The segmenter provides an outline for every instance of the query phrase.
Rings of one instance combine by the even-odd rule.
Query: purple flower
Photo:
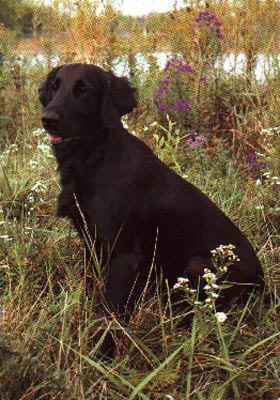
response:
[[[188,137],[186,140],[186,142],[192,150],[197,148],[199,144],[205,142],[205,137],[201,135],[197,135],[197,136]]]
[[[200,78],[200,82],[204,82],[208,80],[209,78],[205,76],[204,76]]]
[[[189,101],[187,101],[177,100],[175,104],[174,104],[176,111],[177,112],[186,111],[190,110],[191,106]]]
[[[183,111],[182,110],[184,107],[184,102],[182,100],[178,100],[177,102],[176,100],[175,107],[177,112]]]
[[[248,164],[250,164],[255,163],[257,158],[256,154],[251,152],[252,153],[247,153],[245,157],[246,160]]]
[[[163,70],[164,71],[166,72],[170,67],[174,67],[172,68],[179,72],[194,72],[194,71],[193,67],[188,64],[185,64],[183,60],[179,58],[171,57],[167,62]]]
[[[216,33],[217,37],[222,40],[224,37],[223,33],[221,29],[222,24],[215,13],[212,13],[207,10],[203,11],[200,11],[198,16],[195,20],[195,21],[199,28],[202,28],[203,25],[205,25],[214,33]]]
[[[176,61],[175,59],[174,65],[175,69],[179,72],[194,72],[194,71],[193,67],[189,65],[184,63],[183,60],[179,59],[177,59]]]
[[[180,71],[185,72],[194,72],[194,71],[193,67],[187,64],[185,64],[180,67]]]
[[[168,69],[170,65],[170,61],[168,60],[163,70],[164,71],[166,72]]]
[[[161,102],[158,107],[158,112],[160,112],[160,113],[166,110],[167,110],[168,106],[166,103]]]
[[[256,169],[254,168],[258,167],[258,163],[259,164],[257,160],[257,157],[255,153],[253,153],[251,152],[246,154],[245,159],[247,163],[249,168],[252,169]]]
[[[195,137],[195,141],[198,143],[203,143],[205,141],[205,137],[201,135],[199,135]]]
[[[194,150],[197,146],[198,145],[194,142],[193,138],[190,137],[186,139],[186,143],[188,144],[190,149]]]
[[[168,85],[170,81],[170,76],[167,76],[159,82],[163,85]]]
[[[171,57],[167,62],[164,68],[165,73],[169,68],[170,66],[174,61],[176,59],[173,57]]]
[[[162,86],[164,87],[161,87],[157,90],[155,94],[155,98],[157,98],[161,96],[161,95],[165,93],[167,94],[168,92],[168,88],[166,86]]]

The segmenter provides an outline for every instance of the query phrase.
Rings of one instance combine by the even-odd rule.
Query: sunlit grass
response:
[[[183,307],[170,301],[173,288],[167,288],[168,296],[164,300],[159,286],[153,296],[146,295],[135,307],[128,324],[112,315],[106,321],[103,316],[102,274],[98,260],[90,266],[85,264],[84,245],[68,221],[55,217],[56,201],[60,189],[56,170],[57,166],[47,136],[40,127],[40,108],[37,97],[37,88],[47,70],[46,66],[32,63],[24,55],[19,63],[22,67],[16,72],[9,66],[15,63],[13,45],[8,36],[4,36],[7,65],[1,66],[0,160],[0,400],[21,399],[82,399],[117,400],[121,399],[188,400],[277,399],[279,395],[280,348],[279,344],[280,224],[279,187],[280,172],[279,155],[279,68],[277,56],[274,60],[274,78],[267,76],[264,85],[260,85],[246,73],[238,76],[210,68],[217,54],[201,53],[208,32],[191,32],[192,23],[198,16],[198,11],[187,10],[181,15],[174,13],[159,25],[162,31],[151,31],[145,38],[135,24],[133,28],[133,41],[121,36],[109,47],[105,31],[115,17],[110,9],[99,31],[89,18],[82,20],[81,15],[87,8],[84,1],[80,8],[80,18],[73,21],[68,36],[75,29],[75,40],[81,41],[74,54],[55,40],[55,34],[30,40],[29,54],[42,53],[49,62],[59,54],[61,63],[76,60],[85,61],[84,54],[109,67],[116,55],[127,56],[130,73],[135,61],[135,46],[145,53],[149,62],[147,72],[139,68],[142,76],[132,76],[133,83],[139,88],[139,107],[127,120],[128,129],[149,144],[160,159],[185,179],[196,185],[214,201],[250,239],[264,267],[266,285],[265,294],[252,295],[242,307],[234,302],[219,315],[189,302]],[[165,73],[156,66],[152,52],[163,48],[176,52],[197,70],[195,77],[188,75],[184,83],[188,82],[188,97],[179,97],[178,87],[172,88],[170,103],[181,106],[180,99],[193,101],[192,120],[177,119],[175,111],[172,116],[158,113],[154,98]],[[242,52],[254,50],[268,56],[273,50],[273,40],[266,40],[267,47],[262,47],[269,31],[264,27],[265,35],[255,35],[252,27],[263,17],[263,9],[235,16],[240,25],[234,24],[229,4],[222,13],[213,8],[223,25],[225,37],[218,47],[211,41],[208,50]],[[116,346],[115,357],[111,361],[97,357],[107,330],[112,331]],[[83,34],[89,41],[94,33],[99,53],[82,53],[87,41],[82,42]],[[265,27],[270,19],[266,3]],[[241,34],[240,26],[245,26],[248,36]],[[114,30],[109,36],[111,45],[115,34]],[[81,20],[85,24],[78,30],[78,24]],[[260,36],[262,41],[253,46]]]
[[[148,298],[135,309],[128,324],[114,319],[106,322],[102,316],[102,302],[94,282],[91,294],[86,294],[85,284],[91,271],[85,266],[83,245],[68,223],[55,217],[55,202],[59,190],[56,172],[56,164],[49,147],[48,140],[42,130],[29,131],[23,142],[9,145],[1,156],[1,230],[0,245],[1,251],[0,276],[1,298],[0,302],[1,356],[4,362],[0,375],[3,382],[0,398],[28,398],[73,399],[77,398],[116,399],[164,399],[167,394],[176,399],[194,398],[201,399],[217,398],[224,399],[241,398],[253,392],[256,399],[266,396],[277,396],[277,387],[279,359],[279,325],[277,315],[279,300],[276,289],[277,264],[279,267],[279,233],[276,227],[277,219],[265,216],[266,200],[270,198],[272,186],[244,179],[245,167],[222,167],[231,163],[227,155],[222,156],[223,142],[217,142],[215,150],[220,154],[215,163],[207,155],[207,141],[200,148],[192,149],[182,143],[176,148],[176,136],[171,140],[173,127],[171,123],[168,141],[158,150],[160,158],[168,158],[173,144],[173,149],[185,149],[186,163],[178,167],[175,161],[170,164],[210,196],[247,234],[257,249],[265,270],[271,298],[265,302],[257,297],[251,297],[242,309],[233,305],[227,312],[227,320],[222,323],[205,312],[196,312],[192,324],[190,318],[194,309],[172,309],[172,303],[164,304],[157,294],[153,300]],[[100,329],[111,329],[116,340],[116,355],[111,362],[97,359],[95,355],[104,337],[94,342],[91,337]],[[162,130],[159,125],[156,132],[161,136]],[[264,208],[256,208],[259,203]]]

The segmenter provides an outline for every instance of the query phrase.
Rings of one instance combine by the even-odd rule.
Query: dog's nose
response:
[[[42,123],[45,129],[50,130],[56,130],[58,126],[59,119],[59,115],[54,111],[45,111],[42,116]]]

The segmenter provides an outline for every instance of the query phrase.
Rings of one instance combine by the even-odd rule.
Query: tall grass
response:
[[[245,75],[235,76],[218,69],[210,72],[208,61],[199,58],[192,47],[192,58],[183,52],[186,37],[177,29],[176,55],[198,72],[192,81],[190,71],[182,71],[182,86],[189,84],[186,98],[179,98],[178,81],[170,86],[171,97],[167,99],[173,106],[178,100],[194,102],[187,121],[172,108],[172,112],[159,113],[154,97],[167,71],[160,70],[151,58],[148,72],[133,64],[133,46],[129,46],[124,37],[116,38],[114,29],[109,39],[119,41],[118,47],[114,44],[112,54],[103,54],[99,61],[106,65],[112,65],[118,48],[120,58],[131,50],[132,79],[139,89],[139,107],[125,122],[133,133],[141,137],[169,167],[204,191],[246,234],[255,248],[264,268],[266,287],[264,295],[253,294],[242,307],[234,302],[226,309],[227,319],[223,322],[195,302],[184,307],[170,301],[172,288],[168,288],[169,296],[164,301],[159,285],[153,296],[145,296],[135,307],[128,323],[118,320],[113,314],[106,320],[103,316],[103,300],[100,294],[103,284],[103,275],[97,260],[86,266],[83,244],[68,222],[55,217],[56,200],[59,190],[55,161],[47,136],[40,127],[40,108],[37,97],[37,87],[48,70],[43,64],[30,65],[27,58],[20,59],[17,80],[10,69],[17,61],[9,49],[5,54],[5,63],[1,65],[0,180],[0,400],[55,399],[168,399],[172,400],[205,399],[277,399],[280,395],[279,382],[280,350],[279,339],[280,223],[279,194],[280,175],[279,154],[279,73],[261,85]],[[112,332],[116,345],[115,357],[111,360],[96,357],[108,329]],[[155,47],[167,47],[166,36],[161,40],[152,32]],[[47,45],[45,36],[44,47],[50,60],[59,50]],[[212,43],[210,30],[194,38]],[[61,61],[75,59],[76,55],[61,54]],[[175,13],[171,20],[185,21],[185,17]],[[139,48],[142,33],[134,26]],[[209,80],[200,80],[203,67]],[[146,37],[143,41],[144,51],[149,54]],[[193,21],[199,15],[193,9],[190,13]],[[109,21],[115,20],[112,10],[108,10]],[[226,25],[224,29],[225,39],[231,37]],[[87,34],[86,19],[81,33]],[[107,26],[104,18],[101,32]],[[225,18],[215,10],[220,19]]]
[[[240,226],[258,249],[266,274],[268,301],[254,295],[242,309],[233,304],[222,324],[206,313],[198,312],[194,308],[178,309],[170,303],[165,305],[157,293],[154,298],[148,298],[133,311],[130,322],[125,324],[112,317],[111,321],[105,321],[102,315],[102,302],[95,282],[90,293],[86,291],[85,283],[93,272],[84,263],[82,244],[67,222],[55,218],[55,199],[59,190],[55,171],[56,165],[51,153],[47,138],[42,130],[28,131],[21,144],[12,144],[1,154],[1,228],[0,243],[2,256],[0,265],[1,305],[1,399],[91,399],[164,399],[168,395],[175,399],[210,399],[214,398],[226,399],[250,397],[257,399],[278,397],[279,336],[277,279],[279,281],[279,232],[277,228],[277,218],[267,213],[267,199],[271,200],[272,185],[243,179],[249,171],[247,166],[233,166],[230,157],[223,151],[224,141],[216,141],[215,150],[219,155],[213,165],[213,154],[207,155],[208,143],[202,143],[200,148],[192,149],[187,145],[177,146],[172,124],[169,123],[168,139],[158,148],[159,156],[168,162],[172,145],[175,152],[184,149],[187,162],[176,169],[204,191]],[[96,359],[96,353],[103,340],[92,340],[95,333],[112,330],[116,343],[116,354],[114,360]],[[195,317],[191,326],[188,316],[194,313]],[[162,128],[157,126],[157,135],[162,135]]]

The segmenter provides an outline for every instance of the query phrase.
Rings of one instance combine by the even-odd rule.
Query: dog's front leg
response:
[[[139,296],[139,290],[141,293],[141,288],[140,279],[141,275],[139,270],[140,266],[140,257],[132,253],[123,253],[112,258],[108,266],[105,287],[105,299],[106,303],[105,314],[110,319],[110,313],[114,312],[124,321],[128,321],[132,307],[135,302],[136,292]],[[111,358],[114,357],[115,345],[112,333],[108,331],[98,351],[98,355],[104,355]],[[96,338],[99,339],[100,335],[99,333]]]
[[[124,253],[114,257],[109,264],[105,288],[105,298],[110,308],[126,319],[127,319],[127,310],[133,306],[135,300],[140,294],[143,284],[143,278],[141,272],[141,258],[138,254],[132,253]]]

